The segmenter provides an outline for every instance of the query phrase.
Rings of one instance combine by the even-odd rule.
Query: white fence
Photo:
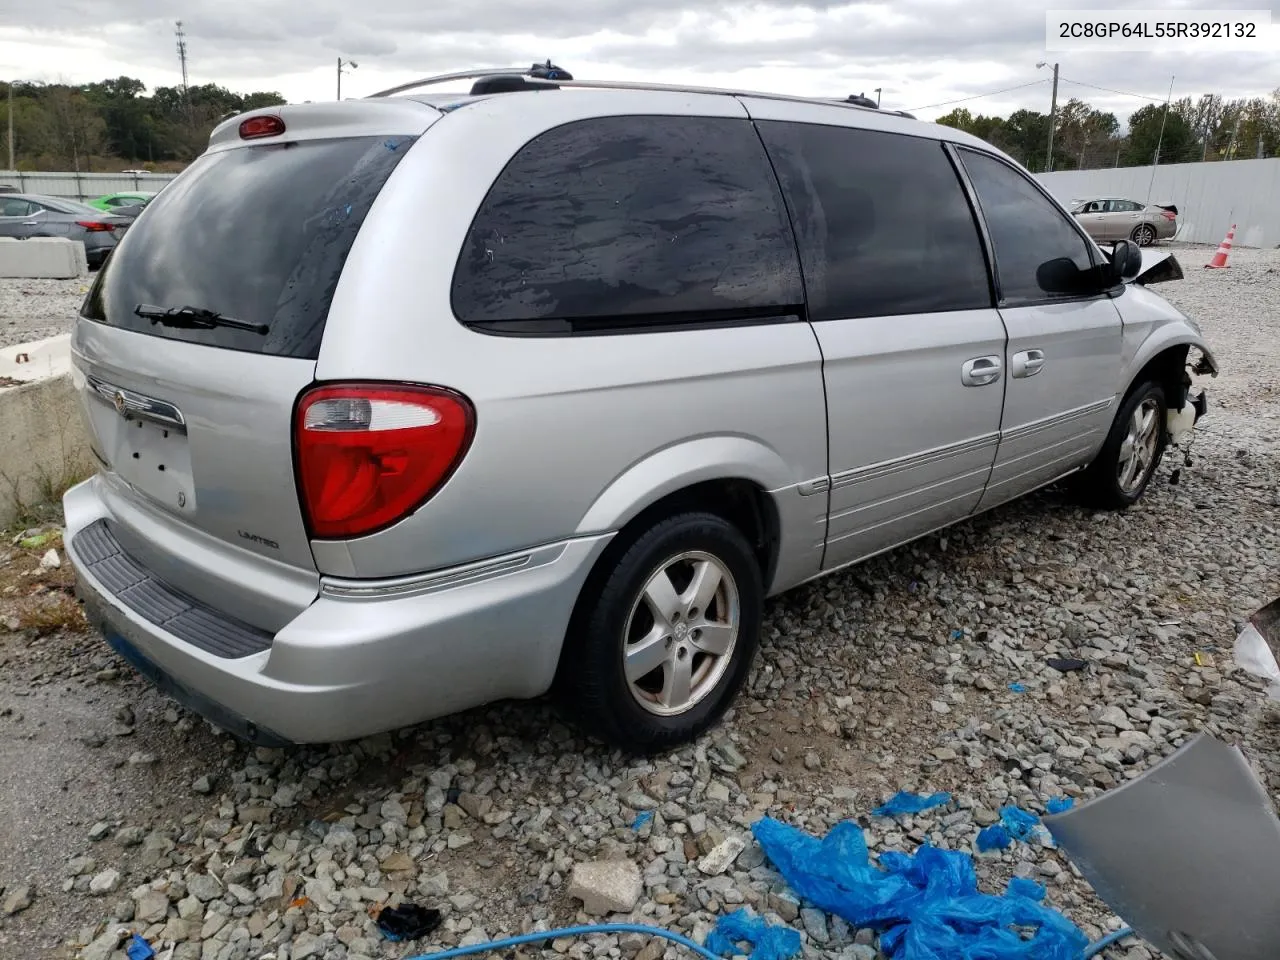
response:
[[[1178,207],[1179,240],[1218,245],[1232,224],[1236,224],[1235,245],[1268,248],[1280,246],[1280,158],[1173,164],[1157,167],[1153,184],[1151,166],[1042,173],[1035,176],[1061,202],[1096,197],[1121,197],[1141,202],[1172,203]]]
[[[1280,158],[1222,162],[1173,164],[1157,167],[1153,184],[1151,167],[1109,168],[1079,171],[1061,171],[1036,175],[1048,190],[1063,202],[1097,196],[1110,196],[1177,205],[1179,212],[1179,240],[1217,245],[1233,223],[1237,225],[1236,245],[1271,248],[1280,245]],[[0,185],[13,186],[21,192],[84,200],[119,190],[158,190],[176,174],[28,173],[0,170]]]
[[[19,192],[84,201],[110,193],[125,191],[157,191],[177,175],[156,173],[142,174],[51,172],[24,172],[0,170],[0,186],[12,186]]]

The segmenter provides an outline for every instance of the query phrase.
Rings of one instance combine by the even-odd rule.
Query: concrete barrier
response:
[[[47,279],[72,279],[88,275],[88,267],[84,245],[81,241],[64,238],[41,238],[19,239],[8,237],[0,237],[0,278]]]
[[[31,507],[58,498],[66,488],[96,470],[71,382],[70,335],[64,335],[41,341],[0,349],[0,528],[20,520]]]

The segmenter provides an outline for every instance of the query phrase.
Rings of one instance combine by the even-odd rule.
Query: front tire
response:
[[[652,754],[687,743],[714,725],[736,697],[748,675],[759,641],[764,592],[760,568],[749,543],[737,528],[717,515],[701,511],[676,515],[611,546],[584,587],[570,626],[557,685],[560,702],[585,730],[630,753]]]
[[[1102,509],[1121,510],[1133,505],[1143,496],[1162,458],[1167,442],[1167,404],[1163,388],[1155,381],[1147,381],[1134,388],[1124,399],[1102,448],[1095,460],[1081,475],[1078,489],[1086,503]]]

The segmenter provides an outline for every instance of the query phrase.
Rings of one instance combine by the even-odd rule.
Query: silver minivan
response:
[[[363,100],[262,108],[215,128],[207,151],[148,206],[93,284],[73,333],[74,374],[101,472],[65,495],[66,545],[88,610],[114,648],[161,688],[223,727],[259,744],[353,739],[502,699],[555,694],[587,731],[628,750],[648,753],[686,741],[713,725],[743,685],[758,645],[765,599],[1068,476],[1095,506],[1122,509],[1142,497],[1165,450],[1205,412],[1191,375],[1218,372],[1196,325],[1139,282],[1141,251],[1124,241],[1109,255],[1013,160],[963,132],[848,103],[739,92],[547,79],[546,74],[476,71],[470,93],[424,93],[428,80]]]

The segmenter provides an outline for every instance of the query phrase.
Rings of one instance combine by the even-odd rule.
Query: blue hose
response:
[[[1131,928],[1125,927],[1091,944],[1085,951],[1084,960],[1089,960],[1099,955],[1107,948],[1126,938],[1135,935]]]
[[[410,957],[405,960],[450,960],[454,958],[508,949],[526,944],[568,937],[607,934],[636,933],[663,938],[687,948],[707,960],[723,960],[723,958],[708,950],[687,937],[666,929],[643,924],[617,923],[608,924],[576,926],[537,932]],[[1097,956],[1108,947],[1133,934],[1132,928],[1125,928],[1093,943],[1085,951],[1083,960],[1088,960]]]
[[[637,933],[664,938],[692,950],[706,960],[725,960],[687,937],[666,929],[642,924],[617,923],[609,924],[577,926],[527,934],[484,943],[459,947],[408,958],[405,960],[442,960],[498,950],[503,950],[530,943],[575,936],[606,934]]]

